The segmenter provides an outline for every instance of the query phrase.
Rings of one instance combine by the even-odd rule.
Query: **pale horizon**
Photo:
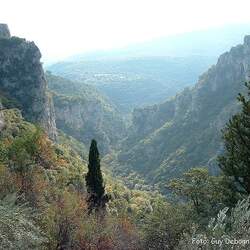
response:
[[[76,54],[81,53],[125,47],[129,45],[182,33],[197,31],[231,24],[250,23],[250,17],[248,12],[250,5],[249,1],[244,0],[228,2],[224,0],[220,1],[202,1],[192,0],[187,2],[181,1],[156,0],[152,1],[130,0],[125,1],[117,0],[97,1],[99,0],[85,1],[73,0],[75,1],[57,0],[51,2],[47,0],[43,1],[37,1],[25,0],[23,1],[11,0],[1,2],[0,17],[0,23],[7,23],[10,29],[12,35],[23,37],[36,43],[40,49],[43,56],[42,60],[46,62],[60,60]]]

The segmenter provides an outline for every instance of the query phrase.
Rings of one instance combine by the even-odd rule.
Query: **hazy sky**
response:
[[[29,40],[34,40],[41,50],[44,57],[43,60],[52,60],[61,59],[70,55],[91,50],[105,49],[125,46],[125,45],[139,42],[173,34],[219,26],[230,23],[241,23],[250,21],[250,0],[244,0],[160,0],[1,0],[0,9],[0,23],[8,23],[12,34],[18,36],[27,38]]]

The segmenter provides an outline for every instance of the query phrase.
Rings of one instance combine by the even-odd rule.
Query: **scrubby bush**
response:
[[[176,249],[194,250],[198,249],[211,250],[224,249],[222,250],[233,249],[250,249],[250,198],[240,200],[234,208],[230,210],[227,206],[219,212],[216,218],[212,218],[207,226],[206,230],[200,231],[194,226],[192,234],[184,234],[184,236]]]
[[[14,194],[5,197],[5,198],[0,200],[0,249],[7,249],[12,250],[21,249],[25,249],[29,250],[34,249],[43,249],[47,240],[44,233],[42,231],[35,223],[36,217],[33,211],[24,204],[18,204],[17,198],[15,194]]]

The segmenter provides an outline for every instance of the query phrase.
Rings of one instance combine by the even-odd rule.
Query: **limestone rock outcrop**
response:
[[[51,139],[56,139],[56,128],[54,110],[52,98],[48,95],[48,90],[42,65],[40,61],[41,57],[40,51],[34,42],[29,42],[24,39],[12,36],[13,37],[8,36],[8,30],[5,25],[1,25],[2,28],[0,38],[0,88],[1,94],[10,99],[15,106],[21,110],[24,118],[31,122],[41,125],[47,132]]]
[[[74,137],[88,146],[93,138],[98,141],[99,149],[102,154],[109,152],[112,148],[116,146],[118,141],[124,137],[125,133],[125,124],[120,114],[114,105],[104,96],[91,86],[78,82],[74,82],[48,73],[46,77],[50,88],[53,93],[53,97],[55,106],[57,128]]]

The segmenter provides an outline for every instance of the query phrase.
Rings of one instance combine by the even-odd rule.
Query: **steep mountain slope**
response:
[[[63,62],[50,66],[49,70],[58,75],[74,80],[81,81],[88,84],[96,86],[99,90],[106,94],[122,111],[130,111],[135,107],[157,103],[166,99],[174,95],[185,87],[190,85],[197,81],[197,76],[209,68],[208,67],[216,61],[215,57],[193,56],[189,57],[155,57],[129,58],[121,60],[80,61],[72,62]]]
[[[220,56],[216,65],[211,67],[208,71],[201,76],[197,84],[192,88],[188,88],[173,98],[164,103],[141,109],[135,109],[133,116],[133,123],[129,137],[125,140],[123,147],[118,155],[115,170],[120,173],[126,173],[125,168],[129,171],[135,171],[145,177],[149,182],[165,184],[168,179],[179,175],[183,172],[192,167],[206,165],[213,171],[217,171],[215,159],[218,153],[223,150],[220,137],[220,131],[231,115],[236,112],[238,107],[236,99],[237,93],[244,91],[244,81],[248,79],[250,67],[250,36],[246,36],[243,45],[239,45]]]
[[[56,129],[53,102],[47,91],[47,85],[42,66],[40,62],[41,54],[34,42],[29,42],[24,39],[16,37],[11,37],[7,25],[1,25],[0,28],[0,98],[3,106],[7,107],[16,107],[21,109],[25,118],[29,121],[40,124],[47,132],[52,139],[56,139]]]
[[[52,92],[55,106],[55,110],[57,127],[65,132],[65,133],[74,137],[88,146],[92,138],[94,138],[99,142],[102,153],[107,153],[111,148],[115,146],[120,139],[125,135],[125,125],[123,120],[116,108],[108,101],[106,97],[102,96],[97,90],[90,86],[77,82],[73,82],[64,78],[55,76],[49,73],[46,76],[50,89]]]

